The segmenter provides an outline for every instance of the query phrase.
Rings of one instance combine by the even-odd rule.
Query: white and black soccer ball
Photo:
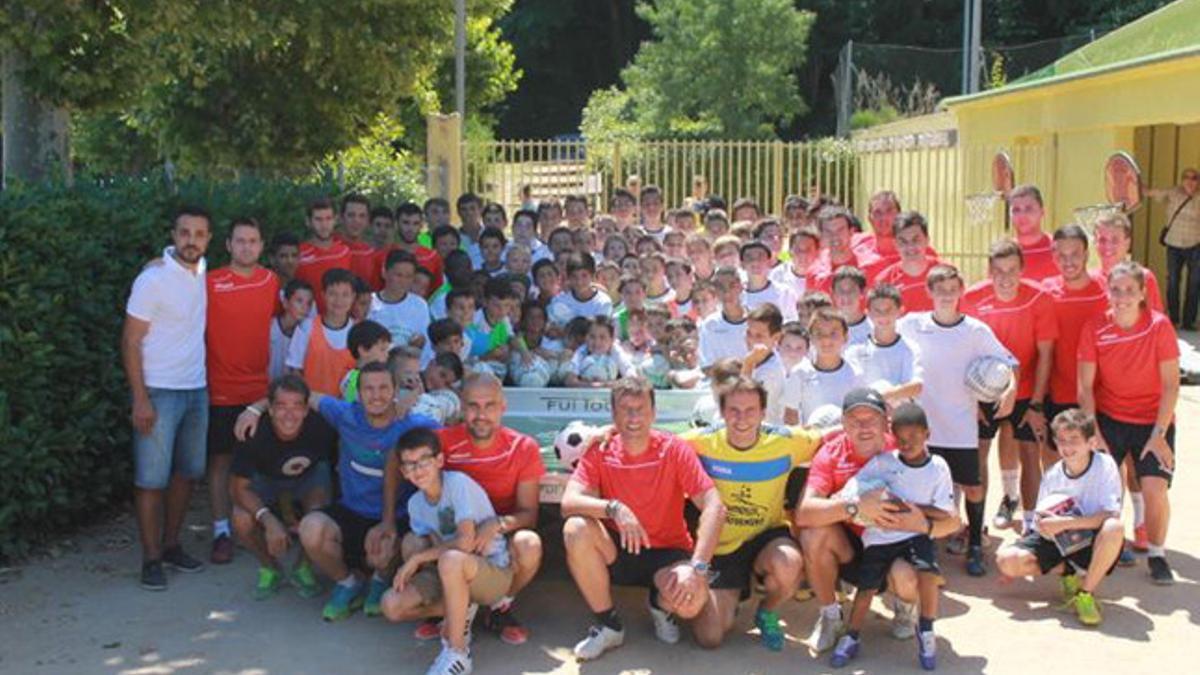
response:
[[[410,414],[421,415],[432,418],[443,425],[447,423],[447,418],[449,411],[446,402],[442,397],[435,395],[439,392],[428,392],[420,395],[410,410]]]
[[[551,371],[552,373],[550,381],[551,386],[561,386],[565,384],[568,375],[573,374],[574,370],[571,361],[568,357],[551,364]]]
[[[554,325],[565,326],[574,316],[573,310],[566,303],[560,302],[551,302],[547,308],[547,312],[549,323]]]
[[[497,361],[490,361],[478,360],[468,367],[475,372],[487,372],[492,374],[503,382],[508,373],[508,367],[505,363]]]
[[[611,356],[603,354],[585,356],[581,366],[579,376],[584,381],[609,381],[617,379],[619,372],[616,361]]]
[[[549,386],[553,373],[553,369],[547,361],[540,356],[532,355],[530,363],[526,364],[519,354],[510,362],[509,371],[516,386],[524,388],[539,388]]]
[[[979,402],[992,403],[999,401],[1008,385],[1013,371],[1009,363],[1004,359],[993,356],[982,356],[975,359],[969,364],[965,374],[965,385]]]
[[[670,361],[661,353],[653,352],[644,357],[638,364],[639,372],[657,389],[666,389],[670,388],[669,376],[671,369]]]
[[[601,432],[600,428],[585,424],[581,421],[576,420],[571,422],[556,434],[554,442],[554,450],[556,456],[563,467],[573,471],[576,467],[583,454]]]
[[[840,425],[842,420],[842,411],[840,407],[834,404],[826,404],[816,408],[809,416],[806,422],[806,426],[813,427],[820,429],[828,429]]]

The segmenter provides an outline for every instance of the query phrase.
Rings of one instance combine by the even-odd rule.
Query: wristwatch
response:
[[[1031,401],[1028,405],[1028,409],[1041,413],[1044,409],[1044,405],[1042,401]]]
[[[710,563],[695,559],[694,559],[690,561],[690,566],[697,572],[706,575],[710,572]]]
[[[844,507],[848,516],[852,519],[858,516],[859,511],[859,507],[857,502],[852,501],[844,502]]]

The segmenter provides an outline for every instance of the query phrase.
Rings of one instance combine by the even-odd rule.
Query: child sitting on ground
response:
[[[361,368],[371,362],[387,363],[392,339],[391,334],[383,325],[371,320],[366,320],[356,324],[350,329],[347,339],[347,346],[355,360],[355,367],[345,374],[340,383],[341,398],[350,403],[356,402],[358,395],[358,379]]]
[[[575,352],[571,362],[571,371],[566,375],[565,386],[575,388],[596,388],[609,387],[618,379],[634,375],[634,368],[627,354],[616,344],[613,325],[607,317],[600,316],[592,319],[585,343]]]

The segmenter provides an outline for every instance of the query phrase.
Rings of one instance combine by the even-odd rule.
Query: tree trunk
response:
[[[25,57],[13,50],[6,50],[0,58],[0,77],[2,105],[3,132],[2,147],[3,185],[7,186],[12,181],[35,182],[57,177],[70,181],[71,171],[69,156],[69,116],[67,110],[39,99],[23,82],[21,73],[24,69]]]

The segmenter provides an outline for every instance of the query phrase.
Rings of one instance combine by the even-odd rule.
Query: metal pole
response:
[[[460,123],[465,122],[465,64],[466,34],[465,25],[466,17],[465,0],[456,0],[455,5],[456,14],[455,37],[455,93],[456,111],[460,117]]]
[[[982,0],[973,0],[971,53],[972,59],[970,80],[972,94],[981,90],[980,81],[983,59],[981,43],[982,23]]]
[[[963,0],[962,54],[961,65],[961,78],[960,82],[962,94],[970,94],[970,76],[971,30],[972,26],[971,17],[971,11],[973,0]]]

